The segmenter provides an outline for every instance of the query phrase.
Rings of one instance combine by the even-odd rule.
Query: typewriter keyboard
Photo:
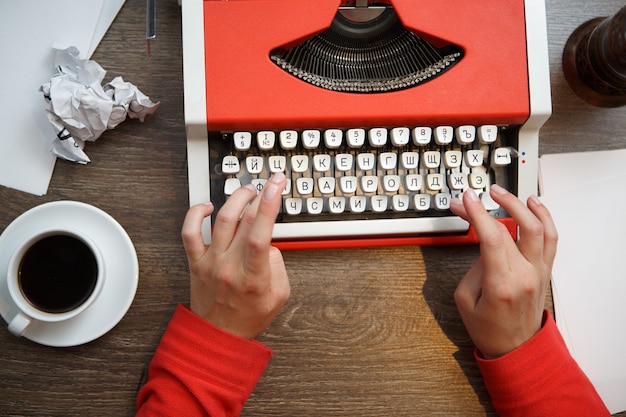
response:
[[[211,198],[218,208],[240,186],[252,183],[260,190],[273,173],[282,172],[290,179],[283,193],[283,204],[277,223],[410,218],[451,217],[450,201],[469,188],[476,190],[488,210],[492,210],[494,216],[500,216],[498,205],[490,199],[488,191],[491,184],[497,183],[515,193],[517,166],[513,161],[517,156],[517,139],[519,125],[462,125],[458,126],[416,126],[412,127],[241,131],[227,132],[209,132],[211,179]]]

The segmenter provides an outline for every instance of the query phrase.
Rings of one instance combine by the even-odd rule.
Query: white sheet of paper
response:
[[[616,413],[626,410],[626,356],[622,351],[626,338],[626,310],[623,306],[626,295],[626,273],[623,266],[624,246],[623,242],[626,235],[626,195],[623,191],[626,178],[626,150],[546,155],[540,159],[542,200],[552,212],[560,236],[557,257],[554,265],[552,282],[557,324],[573,356],[590,379],[611,412]]]
[[[93,0],[88,2],[75,0],[21,0],[12,2],[4,1],[0,3],[0,53],[3,57],[3,64],[0,68],[0,77],[3,81],[3,98],[0,102],[0,113],[3,128],[0,137],[0,184],[36,195],[46,194],[54,168],[56,157],[49,152],[49,142],[54,134],[45,114],[45,103],[38,86],[48,81],[54,72],[52,43],[56,41],[77,47],[85,57],[90,56],[122,5],[124,0]]]

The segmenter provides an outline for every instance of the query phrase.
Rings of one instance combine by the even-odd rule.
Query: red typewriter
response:
[[[273,235],[275,246],[287,249],[424,244],[474,243],[478,239],[469,224],[449,211],[450,201],[472,187],[481,197],[486,208],[517,237],[517,227],[506,212],[488,197],[491,184],[499,184],[523,199],[537,191],[538,132],[551,113],[545,6],[543,0],[484,0],[480,2],[449,0],[418,2],[411,0],[372,1],[306,0],[182,0],[184,82],[190,204],[211,201],[219,208],[237,188],[252,182],[260,191],[271,174],[283,171],[289,180]],[[205,240],[210,241],[211,219],[206,219]]]

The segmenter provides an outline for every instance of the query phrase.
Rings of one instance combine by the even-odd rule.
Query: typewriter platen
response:
[[[492,205],[487,197],[490,184],[498,183],[523,199],[537,192],[538,131],[551,113],[548,56],[544,0],[485,0],[478,3],[455,0],[420,2],[405,0],[374,2],[363,0],[183,0],[183,28],[185,107],[188,151],[190,204],[212,200],[218,209],[235,187],[251,182],[260,188],[271,173],[282,169],[291,180],[274,231],[274,244],[284,248],[299,248],[415,244],[475,243],[476,237],[469,225],[448,211],[448,203],[470,186],[485,195],[485,205],[516,234],[516,226],[502,209]],[[205,239],[210,240],[210,220],[205,223]]]

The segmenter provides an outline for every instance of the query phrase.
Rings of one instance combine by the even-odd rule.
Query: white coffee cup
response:
[[[9,259],[7,271],[7,285],[11,299],[18,308],[17,314],[10,320],[8,328],[11,333],[19,337],[24,334],[33,321],[58,322],[73,318],[90,306],[99,296],[105,280],[105,266],[101,252],[89,237],[77,230],[59,228],[33,231],[22,239],[13,252]]]

